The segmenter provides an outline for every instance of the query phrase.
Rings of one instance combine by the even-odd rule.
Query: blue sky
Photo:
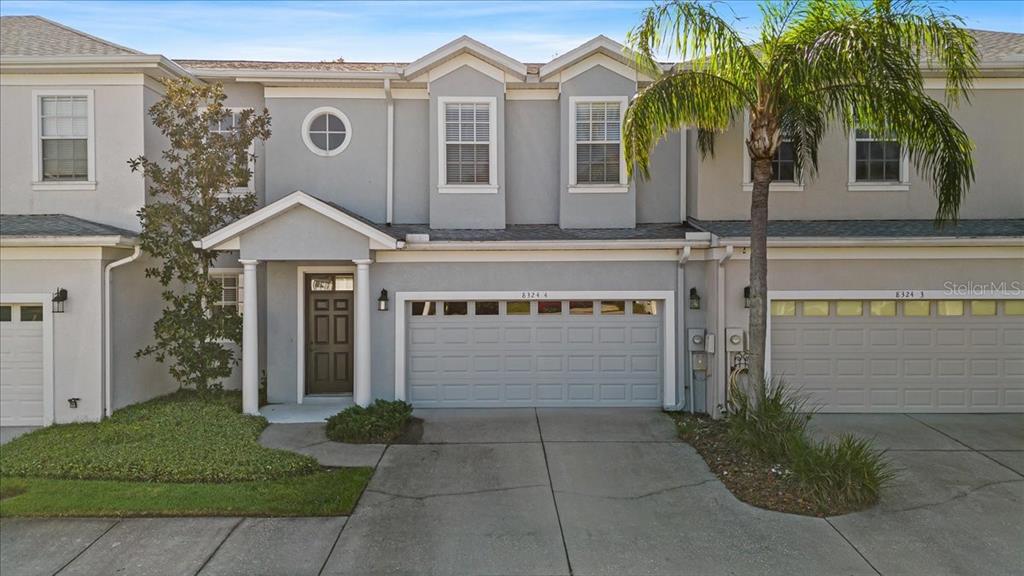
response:
[[[250,2],[162,2],[121,1],[117,2],[4,0],[0,6],[2,15],[38,14],[137,50],[177,58],[300,60],[329,60],[342,57],[349,61],[410,61],[465,33],[519,60],[543,63],[601,33],[620,41],[649,1],[503,2],[466,1],[392,2]],[[970,27],[1024,33],[1024,0],[937,2],[948,11],[961,15]],[[720,12],[736,19],[738,26],[749,34],[757,29],[758,11],[753,1],[718,2]]]

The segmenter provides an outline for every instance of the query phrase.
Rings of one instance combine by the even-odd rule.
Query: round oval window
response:
[[[303,139],[308,148],[316,154],[323,156],[332,156],[341,152],[346,148],[351,137],[351,127],[347,118],[344,114],[334,108],[321,108],[311,112],[305,120],[303,130]]]

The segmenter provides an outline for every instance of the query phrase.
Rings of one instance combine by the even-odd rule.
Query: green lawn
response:
[[[373,472],[370,468],[323,469],[312,457],[259,446],[258,437],[267,424],[264,418],[240,414],[240,393],[225,393],[205,398],[183,391],[117,411],[106,421],[51,426],[20,437],[0,448],[0,516],[186,516],[215,515],[292,516],[349,514]]]
[[[0,449],[0,476],[65,479],[183,482],[230,482],[268,480],[310,474],[320,469],[318,463],[312,457],[262,447],[256,440],[267,425],[265,418],[240,414],[240,394],[229,392],[205,399],[191,392],[182,391],[119,410],[103,422],[56,425],[17,438]]]
[[[326,516],[350,514],[372,473],[372,468],[346,468],[279,480],[217,484],[203,484],[9,478],[0,479],[0,492],[13,495],[0,500],[0,516],[83,517],[140,516]]]

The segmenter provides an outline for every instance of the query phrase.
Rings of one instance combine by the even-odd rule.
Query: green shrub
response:
[[[116,411],[110,418],[100,422],[54,425],[22,436],[5,445],[0,453],[0,476],[35,478],[217,483],[276,479],[308,474],[320,469],[315,459],[294,453],[266,448],[258,444],[259,435],[267,425],[265,418],[240,414],[241,394],[236,392],[208,392],[202,395],[194,391],[182,391]]]
[[[392,401],[378,400],[367,407],[353,406],[327,419],[326,435],[329,439],[340,442],[355,443],[388,443],[399,437],[404,431],[407,424],[411,421],[413,408],[410,404],[402,401]]]
[[[847,510],[864,507],[877,501],[884,486],[893,480],[895,475],[891,465],[881,450],[874,448],[870,440],[844,435],[834,442],[819,442],[809,441],[793,446],[790,462],[795,477],[803,489],[822,508]]]
[[[731,443],[755,457],[772,464],[779,464],[789,469],[803,491],[823,510],[849,510],[863,507],[877,501],[881,490],[896,477],[892,466],[881,450],[875,448],[871,440],[845,435],[834,441],[814,441],[808,434],[807,425],[813,414],[806,410],[807,398],[781,380],[770,381],[760,380],[747,387],[735,386],[730,391],[730,404],[732,411],[727,420],[727,437]]]
[[[730,388],[729,401],[731,410],[728,420],[728,436],[733,443],[755,455],[767,460],[781,460],[785,458],[790,447],[793,443],[806,436],[806,429],[810,414],[805,411],[806,399],[781,379],[770,381],[759,379],[746,386],[737,385]]]

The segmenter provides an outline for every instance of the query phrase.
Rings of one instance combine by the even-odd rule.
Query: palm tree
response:
[[[783,136],[792,143],[796,170],[812,174],[817,167],[817,149],[826,130],[836,127],[885,135],[901,143],[918,172],[930,181],[937,198],[936,224],[957,219],[959,207],[974,178],[971,141],[945,108],[967,98],[979,61],[972,36],[957,18],[908,1],[800,0],[764,1],[759,5],[763,18],[757,43],[750,44],[710,6],[682,0],[670,0],[644,10],[642,21],[627,35],[627,43],[639,67],[655,80],[637,93],[623,121],[625,155],[631,175],[637,168],[646,179],[652,146],[668,132],[693,126],[702,155],[713,154],[714,136],[726,130],[742,114],[750,114],[746,145],[752,165],[752,193],[750,213],[750,375],[764,375],[767,302],[767,223],[772,160]],[[945,104],[925,94],[920,66],[931,66],[945,74]],[[684,63],[665,71],[656,63],[656,54]]]

